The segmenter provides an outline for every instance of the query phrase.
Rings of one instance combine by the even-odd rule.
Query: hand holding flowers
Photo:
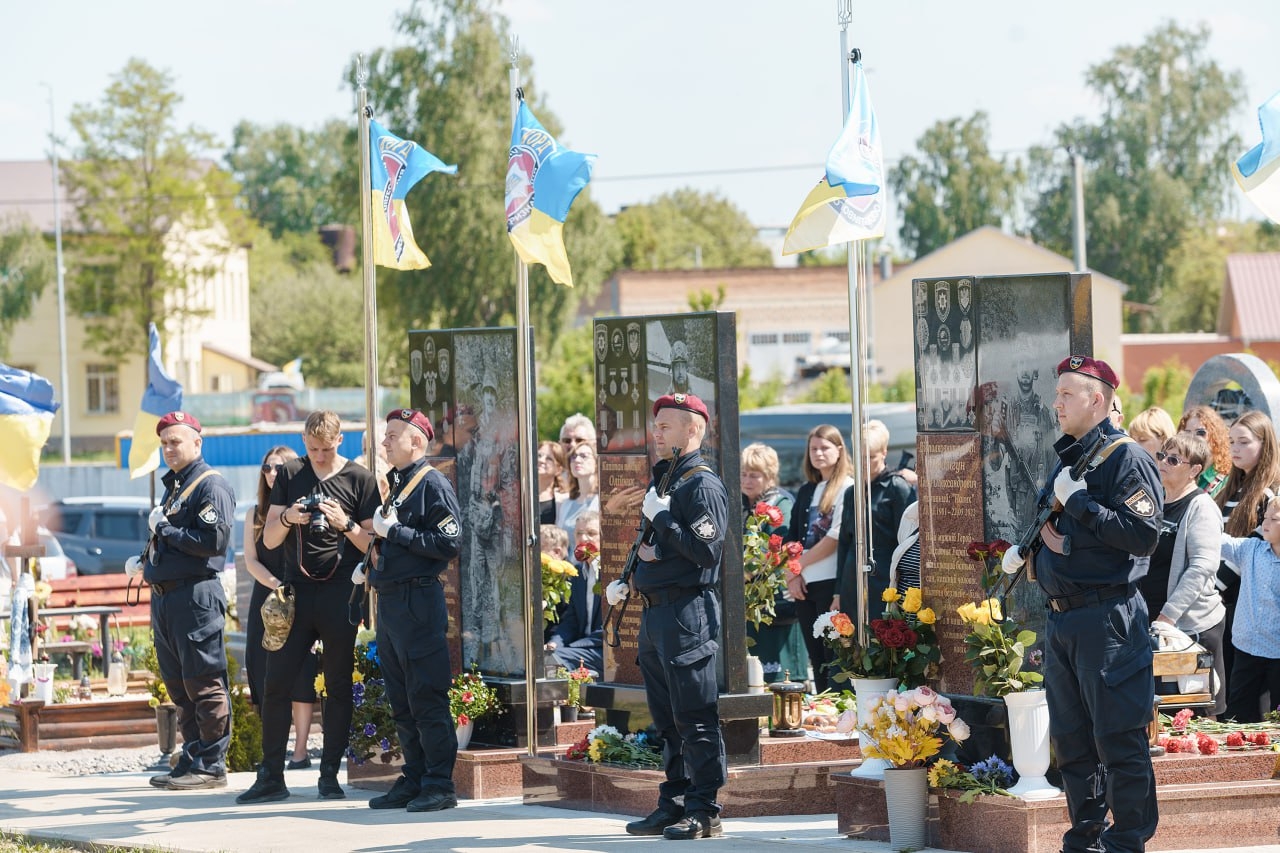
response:
[[[752,515],[748,518],[744,538],[744,568],[746,619],[757,630],[763,625],[771,625],[776,612],[775,600],[786,586],[786,574],[798,575],[801,569],[799,558],[804,546],[799,542],[783,543],[781,535],[769,532],[783,524],[784,518],[782,510],[771,504],[761,501],[755,505]]]

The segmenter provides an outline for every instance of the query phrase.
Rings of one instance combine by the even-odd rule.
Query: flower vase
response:
[[[474,720],[469,720],[464,724],[458,724],[456,727],[456,736],[459,750],[466,749],[470,742],[474,727]]]
[[[758,656],[752,655],[746,655],[747,692],[752,693],[761,694],[765,693],[765,676],[762,662]]]
[[[579,711],[578,706],[566,704],[560,707],[561,723],[574,723],[578,721]]]
[[[157,730],[158,745],[162,754],[167,756],[175,751],[177,739],[177,706],[172,703],[162,703],[155,707]]]
[[[873,679],[855,678],[852,682],[856,698],[859,729],[858,735],[861,748],[871,741],[867,728],[870,722],[869,711],[873,699],[877,694],[881,695],[897,689],[898,681],[892,678]],[[864,748],[861,766],[851,771],[851,776],[868,779],[883,779],[885,770],[891,765],[886,760],[867,756]]]
[[[1010,738],[1012,747],[1012,761],[1019,777],[1017,784],[1009,789],[1010,793],[1025,800],[1042,800],[1058,796],[1060,791],[1049,783],[1045,775],[1050,763],[1049,716],[1046,693],[1041,690],[1010,693],[1003,697],[1008,709]]]
[[[927,846],[928,826],[928,787],[927,770],[923,767],[890,767],[884,769],[883,776],[891,847],[896,850],[923,848]]]

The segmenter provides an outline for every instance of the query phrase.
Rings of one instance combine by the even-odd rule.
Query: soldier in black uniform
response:
[[[654,468],[653,483],[658,483],[672,464],[666,496],[660,497],[652,484],[644,499],[643,514],[653,525],[652,543],[642,547],[632,584],[644,605],[637,649],[650,714],[664,741],[665,781],[661,784],[657,810],[644,819],[627,824],[626,831],[634,835],[662,835],[670,840],[719,836],[722,832],[716,795],[726,778],[725,750],[719,721],[716,655],[721,613],[716,592],[725,534],[729,524],[728,493],[722,481],[704,463],[699,450],[710,420],[705,404],[694,395],[678,393],[662,396],[654,404],[653,440],[660,461]],[[673,464],[672,448],[684,451]]]
[[[1033,557],[1036,578],[1048,597],[1045,668],[1051,739],[1063,779],[1072,826],[1063,836],[1063,851],[1142,851],[1157,827],[1158,811],[1146,729],[1152,715],[1154,687],[1148,613],[1138,583],[1147,571],[1145,559],[1157,546],[1163,492],[1152,456],[1113,426],[1109,418],[1117,376],[1105,362],[1073,355],[1059,364],[1054,407],[1063,435],[1054,446],[1060,461],[1038,498],[1042,506],[1055,501],[1062,507],[1041,530],[1044,544]],[[1017,572],[1027,557],[1012,547],[1003,559],[1005,572]],[[1090,460],[1082,480],[1072,479],[1070,467],[1083,457]]]
[[[166,488],[161,505],[153,509],[149,519],[152,536],[142,557],[130,558],[125,570],[131,577],[141,573],[151,588],[151,629],[162,680],[178,711],[178,722],[184,743],[177,765],[168,773],[152,777],[149,784],[169,790],[195,790],[227,787],[225,761],[232,727],[224,639],[226,597],[217,575],[223,564],[236,502],[231,485],[202,459],[201,423],[191,415],[178,411],[163,416],[156,426],[168,472],[162,477]]]
[[[388,414],[384,447],[392,470],[390,496],[373,518],[378,553],[368,579],[377,593],[377,643],[386,689],[404,759],[404,770],[389,792],[370,800],[373,809],[405,808],[411,812],[439,811],[457,806],[452,775],[457,753],[456,731],[449,709],[450,665],[446,638],[448,617],[441,576],[460,549],[459,505],[451,483],[426,460],[427,449],[435,434],[429,419],[416,409],[397,409]]]

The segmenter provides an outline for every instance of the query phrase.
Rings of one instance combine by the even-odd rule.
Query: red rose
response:
[[[584,563],[592,561],[598,556],[599,552],[598,548],[590,542],[584,542],[577,545],[574,552],[574,556],[577,561]]]
[[[769,537],[768,544],[768,550],[771,552],[779,552],[781,549],[783,544],[781,535],[773,534]]]
[[[969,544],[967,550],[968,558],[974,561],[983,561],[986,556],[986,544],[979,541],[974,541]]]
[[[803,567],[798,559],[792,558],[787,561],[787,569],[794,575],[798,575],[802,573]]]
[[[767,515],[771,505],[764,501],[758,501],[753,510],[753,514],[758,515]]]
[[[1012,545],[1011,543],[1002,539],[997,539],[989,544],[990,554],[993,558],[1001,559],[1007,551]]]
[[[908,636],[911,632],[896,625],[891,624],[886,626],[882,632],[877,632],[877,638],[885,647],[896,649],[902,648],[908,644]]]
[[[1245,738],[1244,734],[1238,731],[1233,731],[1228,734],[1226,738],[1226,745],[1229,747],[1242,747],[1245,742]]]
[[[763,514],[767,517],[770,526],[777,527],[783,524],[784,518],[782,511],[776,506],[770,505],[766,505],[765,510]]]
[[[786,543],[786,550],[790,558],[799,558],[803,553],[803,544],[795,541]]]

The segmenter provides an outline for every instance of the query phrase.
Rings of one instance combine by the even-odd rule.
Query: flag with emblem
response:
[[[128,459],[131,479],[137,479],[159,468],[159,438],[155,431],[161,416],[182,408],[183,396],[183,386],[168,375],[163,366],[161,342],[156,326],[153,322],[149,327],[148,383],[135,421]]]
[[[853,101],[843,130],[828,153],[825,175],[805,199],[790,226],[784,240],[783,255],[819,249],[845,242],[881,237],[885,234],[887,213],[882,149],[878,125],[861,62],[853,65]]]
[[[53,388],[49,381],[36,374],[0,363],[0,484],[25,492],[34,486],[38,478],[41,451],[49,436],[53,417],[59,407],[53,398]]]
[[[554,281],[572,287],[572,275],[563,240],[563,226],[573,201],[591,179],[595,155],[584,154],[564,148],[544,129],[521,98],[511,140],[505,195],[508,234],[521,260],[527,264],[543,264]]]
[[[416,143],[398,138],[384,129],[377,121],[369,120],[370,167],[373,245],[374,260],[377,265],[400,270],[426,269],[431,262],[415,242],[405,203],[406,194],[420,179],[433,172],[456,173],[457,165],[448,165]]]
[[[1261,129],[1262,141],[1231,164],[1232,173],[1241,188],[1252,203],[1274,222],[1280,223],[1280,91],[1258,108],[1258,118]]]

